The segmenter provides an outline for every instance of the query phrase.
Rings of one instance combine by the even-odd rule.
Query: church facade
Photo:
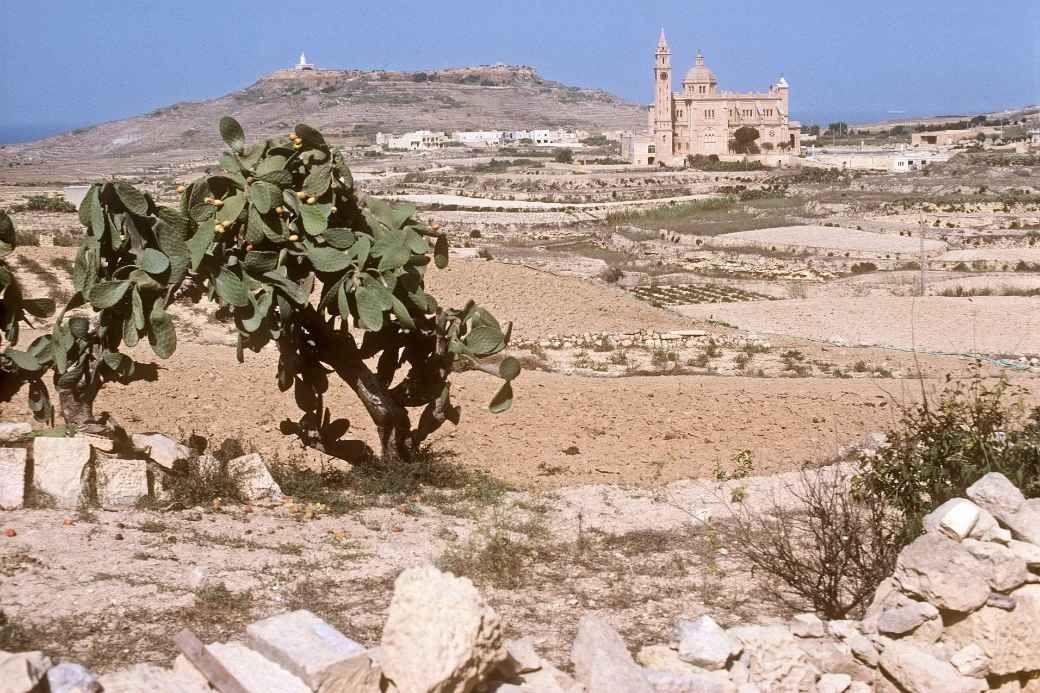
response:
[[[783,76],[765,92],[733,92],[720,90],[715,75],[705,64],[704,58],[698,50],[694,65],[683,77],[681,92],[674,93],[671,54],[662,28],[656,53],[654,72],[655,100],[649,111],[649,124],[655,161],[667,165],[680,165],[690,155],[724,155],[733,153],[734,134],[739,128],[747,126],[756,129],[760,135],[754,143],[762,153],[789,151],[798,154],[800,145],[800,124],[789,119],[790,88]]]

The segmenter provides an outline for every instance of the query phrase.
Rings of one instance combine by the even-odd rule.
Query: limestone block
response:
[[[1019,507],[1017,511],[1002,520],[1012,532],[1013,537],[1040,546],[1040,498],[1028,499]]]
[[[644,676],[642,670],[635,664],[625,644],[616,630],[603,619],[592,614],[585,614],[579,622],[576,636],[572,648],[571,658],[574,665],[576,679],[585,685],[588,693],[614,693],[621,690],[630,693],[653,693],[654,689]]]
[[[253,501],[271,498],[277,498],[282,495],[282,491],[271,475],[261,456],[257,452],[233,459],[228,462],[228,470],[230,477],[241,480],[244,498]]]
[[[740,653],[740,647],[709,615],[704,615],[694,620],[681,619],[676,625],[676,638],[679,642],[678,655],[683,661],[708,670],[716,670],[724,668],[731,657]]]
[[[381,667],[372,656],[372,651],[360,655],[335,665],[328,671],[322,683],[318,689],[318,693],[385,693],[382,684],[383,679]],[[391,686],[389,690],[393,692],[399,690]]]
[[[35,651],[12,653],[0,651],[0,693],[30,693],[40,689],[36,688],[44,678],[51,665],[51,660],[41,652]]]
[[[817,693],[843,693],[848,690],[852,683],[851,677],[846,674],[838,674],[831,673],[821,676],[816,685],[816,689]]]
[[[894,577],[904,591],[928,601],[938,608],[958,612],[970,612],[985,604],[990,592],[988,570],[958,542],[934,533],[929,533],[920,537],[904,549],[898,557]]]
[[[961,540],[969,536],[980,516],[980,508],[969,501],[956,505],[944,514],[939,524],[939,530],[953,539]]]
[[[883,611],[878,618],[877,627],[879,632],[886,635],[900,636],[912,632],[927,621],[938,618],[940,612],[934,606],[926,602],[912,602]]]
[[[402,693],[432,693],[467,692],[506,658],[499,617],[484,601],[470,580],[441,572],[431,565],[404,570],[397,579],[382,637],[381,662],[385,674]]]
[[[496,676],[507,680],[514,679],[521,675],[535,671],[541,668],[543,664],[541,657],[536,652],[530,638],[521,638],[523,639],[505,640],[505,646],[507,656],[496,671]]]
[[[129,460],[114,458],[100,458],[95,461],[95,473],[97,500],[100,506],[105,509],[132,508],[141,497],[148,494],[147,464],[142,460]]]
[[[296,676],[313,688],[318,688],[331,669],[337,665],[364,654],[365,648],[307,610],[300,610],[274,616],[251,624],[246,628],[247,645]]]
[[[167,469],[173,469],[176,462],[188,459],[191,455],[190,449],[167,436],[157,433],[148,433],[144,434],[136,433],[132,435],[133,444],[138,448],[149,449],[149,454],[155,462]]]
[[[89,442],[83,437],[66,438],[62,437],[36,437],[33,443],[33,484],[35,488],[50,496],[58,507],[73,509],[79,507],[86,491],[87,474],[92,455]]]
[[[973,643],[953,653],[950,659],[951,664],[963,675],[975,677],[981,677],[986,676],[989,672],[989,658],[978,644]]]
[[[105,693],[213,693],[213,689],[208,685],[202,675],[192,668],[190,675],[165,669],[151,664],[139,664],[124,670],[102,675],[98,678]]]
[[[102,693],[103,689],[95,676],[80,664],[72,662],[60,662],[48,670],[46,675],[49,693]]]
[[[268,693],[275,690],[281,693],[312,693],[311,689],[302,681],[271,661],[239,642],[209,644],[205,647],[249,693]],[[183,655],[179,655],[174,661],[174,671],[186,675],[196,669]]]
[[[993,542],[988,542],[966,539],[963,543],[970,553],[978,559],[988,564],[990,584],[993,590],[1000,592],[1008,592],[1024,584],[1030,578],[1026,562],[1013,551],[1007,547]]]
[[[924,650],[904,640],[885,640],[880,659],[880,665],[883,671],[904,690],[908,693],[933,693],[939,691],[946,693],[980,693],[986,689],[985,679],[972,678],[963,676],[949,663],[933,656]]]
[[[1027,567],[1032,568],[1040,567],[1040,546],[1026,542],[1019,541],[1011,538],[1006,544],[1007,548],[1026,563]]]
[[[790,624],[791,631],[796,636],[804,638],[818,638],[824,636],[825,630],[823,621],[817,616],[811,613],[795,614]]]
[[[976,643],[990,659],[990,674],[1003,675],[1040,670],[1040,648],[1036,644],[1037,633],[1040,633],[1040,585],[1030,584],[1021,587],[1012,594],[1017,604],[1012,611],[986,606],[946,626],[943,642],[958,650]]]
[[[32,431],[32,424],[21,422],[0,422],[0,442],[13,442],[18,440]]]
[[[1024,495],[1004,475],[997,472],[990,472],[982,477],[966,490],[966,496],[977,504],[988,511],[1001,522],[1005,522],[1006,517],[1016,512],[1025,501]]]
[[[642,674],[655,693],[736,693],[736,687],[730,680],[725,671],[704,671],[698,674],[683,674],[653,670],[647,670]]]
[[[21,507],[24,502],[24,491],[26,475],[27,451],[19,448],[0,448],[0,509],[13,509]]]
[[[810,688],[819,673],[800,644],[806,641],[795,637],[787,627],[782,625],[761,625],[757,626],[741,626],[728,629],[727,634],[742,644],[741,662],[747,667],[751,681],[764,691],[795,691]]]

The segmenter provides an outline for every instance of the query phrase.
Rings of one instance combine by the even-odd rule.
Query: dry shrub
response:
[[[796,611],[815,611],[830,619],[840,619],[861,613],[880,582],[891,574],[900,548],[901,520],[884,502],[873,496],[858,500],[854,497],[851,472],[838,467],[804,469],[799,480],[788,488],[793,500],[782,501],[776,496],[764,511],[754,511],[743,505],[733,512],[731,531],[735,534],[731,543],[759,579],[765,596],[783,606]]]

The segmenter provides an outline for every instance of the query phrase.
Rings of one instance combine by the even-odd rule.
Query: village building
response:
[[[420,130],[397,135],[382,133],[376,133],[376,144],[388,149],[422,151],[440,149],[446,146],[450,139],[446,133],[426,130]]]
[[[791,120],[789,106],[790,88],[783,76],[765,92],[734,92],[720,90],[715,74],[706,66],[704,56],[698,51],[694,66],[684,75],[681,92],[674,92],[670,50],[662,28],[656,53],[654,70],[655,100],[650,108],[648,122],[654,149],[653,156],[647,150],[648,144],[637,139],[628,147],[639,152],[642,159],[651,158],[650,164],[681,165],[689,155],[724,155],[734,153],[734,133],[741,127],[752,127],[760,133],[754,144],[761,151],[800,151],[800,124]]]
[[[294,67],[295,70],[302,71],[313,71],[315,68],[313,64],[307,62],[305,54],[301,52],[298,63]]]

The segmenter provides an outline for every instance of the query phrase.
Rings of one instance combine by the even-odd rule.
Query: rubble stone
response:
[[[838,674],[831,673],[821,676],[816,685],[816,689],[817,693],[843,693],[848,690],[852,682],[852,678],[846,674]]]
[[[741,643],[743,650],[740,659],[748,669],[750,680],[764,691],[792,691],[811,686],[819,673],[799,644],[799,640],[783,625],[754,626],[739,626],[728,630],[727,634]]]
[[[0,509],[13,509],[22,507],[24,500],[24,495],[26,476],[27,450],[18,448],[0,448]]]
[[[80,664],[71,662],[62,662],[48,669],[46,677],[49,693],[102,693],[103,689],[96,677]]]
[[[150,664],[138,664],[128,669],[99,676],[104,693],[170,693],[174,691],[178,693],[212,693],[213,689],[206,682],[200,673],[192,667],[190,673],[172,671]]]
[[[251,624],[246,628],[247,642],[250,647],[304,681],[312,688],[318,688],[331,669],[337,665],[364,654],[366,649],[306,609],[274,616]]]
[[[738,645],[710,616],[704,615],[694,620],[681,619],[677,624],[678,655],[683,661],[708,670],[715,670],[723,668],[731,657],[740,652]]]
[[[1040,628],[1040,585],[1028,584],[1012,593],[1018,606],[1011,611],[986,606],[960,620],[947,624],[943,641],[956,648],[962,648],[976,643],[990,659],[990,674],[1001,675],[1040,670],[1040,648],[1036,644]]]
[[[37,689],[38,684],[45,678],[47,670],[51,667],[51,660],[41,652],[35,651],[16,653],[11,653],[0,651],[0,693],[31,693]]]
[[[318,693],[382,693],[384,690],[382,686],[383,677],[381,667],[369,651],[361,655],[335,665],[328,671],[321,685],[317,689]]]
[[[86,488],[87,468],[91,461],[92,454],[89,442],[83,437],[66,438],[41,436],[34,439],[33,450],[33,484],[35,488],[51,497],[58,508],[76,509],[81,504]]]
[[[928,601],[938,608],[958,612],[971,612],[985,603],[990,591],[988,575],[981,565],[960,543],[934,533],[928,533],[918,538],[900,553],[895,570],[894,577],[904,591]]]
[[[271,475],[261,456],[257,452],[233,459],[228,462],[228,471],[230,476],[240,480],[244,497],[248,500],[254,501],[280,497],[282,493],[281,489]]]
[[[0,442],[13,442],[32,432],[32,425],[24,422],[0,422]]]
[[[136,433],[132,435],[132,443],[138,448],[146,448],[150,450],[149,455],[155,462],[168,470],[172,470],[177,462],[190,458],[191,452],[188,447],[163,434],[155,433]]]
[[[884,634],[900,636],[912,632],[928,620],[936,619],[939,615],[938,609],[926,602],[911,601],[911,603],[884,611],[879,617],[877,623],[878,631]]]
[[[966,676],[977,677],[983,677],[989,673],[989,658],[978,644],[972,643],[954,653],[950,658],[951,664],[962,674]]]
[[[823,637],[825,633],[825,629],[823,621],[814,614],[808,613],[794,615],[790,625],[792,633],[796,636],[804,638],[818,638]]]
[[[986,690],[985,680],[963,676],[949,663],[933,656],[924,650],[905,640],[885,640],[879,663],[883,671],[904,690],[910,693],[933,693],[940,691],[947,693],[976,693]]]
[[[574,665],[576,678],[585,685],[588,693],[613,693],[619,691],[634,693],[653,693],[654,689],[633,660],[620,636],[604,619],[587,613],[580,619],[572,650],[571,658]]]
[[[385,674],[402,693],[434,693],[467,692],[506,658],[499,617],[483,600],[470,580],[443,573],[432,566],[404,570],[397,579],[382,637],[381,663]]]
[[[997,472],[990,472],[982,477],[968,488],[965,494],[974,502],[991,513],[995,517],[1001,521],[1016,512],[1025,501],[1024,495],[1004,475]]]

